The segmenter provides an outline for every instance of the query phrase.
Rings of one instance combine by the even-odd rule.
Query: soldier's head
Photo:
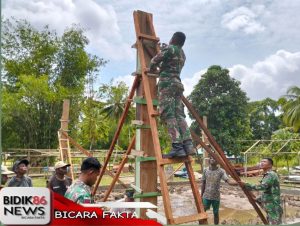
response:
[[[100,162],[95,158],[93,157],[89,157],[82,162],[81,168],[81,172],[80,179],[86,184],[90,186],[94,185],[100,172],[101,166]]]
[[[266,170],[272,169],[273,164],[273,160],[270,158],[263,158],[260,163],[260,167],[261,169]]]
[[[54,167],[55,171],[56,174],[59,175],[66,175],[68,171],[68,167],[71,165],[63,162],[64,161],[60,161],[56,163]]]
[[[174,45],[176,45],[182,47],[184,45],[186,37],[184,33],[182,32],[175,32],[172,37],[169,43],[169,44]]]

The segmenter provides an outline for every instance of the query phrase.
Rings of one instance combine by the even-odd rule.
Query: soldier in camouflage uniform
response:
[[[273,160],[269,158],[261,159],[261,167],[264,171],[263,177],[259,185],[252,185],[248,183],[244,183],[245,187],[250,190],[263,191],[262,195],[255,200],[263,207],[267,214],[267,219],[270,225],[277,225],[282,223],[282,215],[283,211],[281,206],[280,193],[280,185],[278,176],[272,169],[273,164]]]
[[[172,149],[170,153],[163,156],[167,158],[182,157],[187,155],[191,155],[195,153],[193,146],[189,129],[185,119],[184,107],[181,98],[183,94],[184,88],[180,78],[180,74],[185,62],[186,57],[182,48],[185,41],[185,34],[181,32],[175,32],[168,45],[163,48],[155,57],[153,57],[150,63],[150,71],[156,71],[159,66],[159,78],[158,87],[159,107],[160,117],[162,121],[167,127],[169,135],[172,141]]]
[[[92,203],[94,202],[92,198],[91,191],[91,186],[93,186],[96,181],[100,171],[101,165],[97,159],[92,157],[89,157],[82,162],[81,169],[81,173],[78,180],[75,181],[68,189],[65,194],[65,197],[77,203]]]

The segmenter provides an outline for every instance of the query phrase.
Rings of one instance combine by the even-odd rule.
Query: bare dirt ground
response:
[[[261,222],[252,206],[240,188],[226,185],[223,185],[221,189],[221,195],[220,218],[220,224],[261,224]],[[171,189],[171,200],[174,216],[178,216],[189,215],[196,213],[192,192],[188,184],[185,186],[173,186]],[[300,225],[300,196],[286,196],[285,209],[284,220],[286,223],[299,222]],[[159,212],[164,215],[162,199],[160,196],[158,203],[159,208]],[[208,220],[209,224],[213,224],[213,218],[212,209],[207,211],[209,219]],[[196,224],[198,222],[193,222]]]
[[[256,213],[246,197],[239,187],[235,187],[224,184],[221,189],[220,223],[221,224],[251,224],[255,225],[258,224],[262,224]],[[169,188],[170,192],[171,204],[174,216],[174,217],[191,215],[198,212],[196,210],[192,193],[191,189],[189,185],[171,185]],[[282,195],[285,196],[285,208],[283,220],[286,224],[298,222],[300,226],[300,196],[294,195]],[[162,197],[158,197],[158,212],[162,215],[164,215]],[[122,198],[123,192],[121,191],[112,193],[110,200]],[[213,217],[212,210],[207,211],[208,215],[208,223],[213,225]],[[198,222],[191,222],[187,224],[198,224]]]

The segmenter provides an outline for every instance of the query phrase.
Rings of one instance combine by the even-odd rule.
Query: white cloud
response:
[[[59,34],[63,33],[66,27],[69,27],[73,24],[80,24],[83,28],[87,29],[87,35],[92,45],[90,48],[99,55],[109,60],[131,59],[134,57],[130,49],[130,45],[124,42],[119,28],[117,15],[113,7],[109,5],[100,5],[92,0],[87,1],[83,0],[54,0],[50,1],[34,0],[30,1],[26,0],[6,0],[3,5],[3,13],[6,18],[14,17],[18,19],[25,19],[31,23],[36,28],[40,29],[48,24],[51,29],[55,29]]]
[[[113,84],[115,84],[116,86],[117,83],[122,81],[123,82],[129,87],[129,90],[131,90],[132,85],[134,81],[134,79],[135,77],[131,75],[127,75],[123,76],[119,76],[115,78],[114,77]]]
[[[230,70],[230,74],[235,78],[241,81],[241,88],[246,91],[251,100],[259,100],[264,98],[269,97],[276,99],[285,94],[287,90],[290,86],[300,86],[300,52],[291,53],[285,50],[279,50],[274,54],[270,56],[265,59],[254,64],[250,68],[243,65],[234,65]]]
[[[247,34],[253,34],[255,33],[264,31],[265,27],[259,23],[256,19],[257,18],[257,14],[255,13],[250,9],[246,7],[242,6],[227,13],[223,15],[221,25],[222,23],[222,26],[232,31],[242,31]],[[261,12],[263,8],[263,6],[255,6],[257,7],[253,7],[258,11],[256,12]]]
[[[182,82],[184,86],[185,91],[184,92],[184,96],[186,96],[190,95],[194,88],[194,87],[198,82],[203,74],[206,73],[207,69],[203,69],[196,73],[191,77],[190,78],[188,77],[182,79]]]
[[[241,87],[247,94],[251,101],[264,99],[268,97],[276,99],[286,94],[287,89],[292,86],[300,86],[300,52],[289,52],[285,50],[280,50],[265,59],[256,63],[249,67],[241,64],[237,64],[229,68],[230,74],[231,76],[241,82]],[[184,78],[182,81],[185,87],[184,95],[187,96],[190,94],[201,77],[208,69],[203,69],[189,78]]]

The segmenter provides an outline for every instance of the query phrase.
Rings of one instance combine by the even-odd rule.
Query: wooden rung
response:
[[[160,39],[157,37],[150,35],[140,33],[138,36],[139,39],[145,39],[157,42],[159,42]]]
[[[130,155],[135,156],[144,156],[144,151],[140,151],[132,149]]]
[[[152,117],[155,117],[160,115],[160,113],[156,111],[153,111],[151,114]]]
[[[140,120],[132,120],[131,123],[133,125],[143,125],[144,123],[144,121]]]
[[[207,217],[207,213],[203,212],[205,213],[200,213],[193,215],[187,216],[183,216],[176,218],[173,219],[174,224],[181,224],[189,222],[197,221],[201,220],[205,220],[209,217]]]
[[[160,160],[162,161],[159,162],[159,166],[160,165],[174,164],[177,163],[192,162],[194,160],[190,157],[183,157],[179,158],[165,159],[164,158]]]
[[[68,139],[58,139],[61,141],[68,141]]]
[[[158,75],[160,74],[156,73],[145,71],[144,73],[148,75],[146,76],[152,77],[156,77],[156,78],[160,76]],[[135,76],[140,76],[143,75],[139,72],[134,72],[130,75]]]

